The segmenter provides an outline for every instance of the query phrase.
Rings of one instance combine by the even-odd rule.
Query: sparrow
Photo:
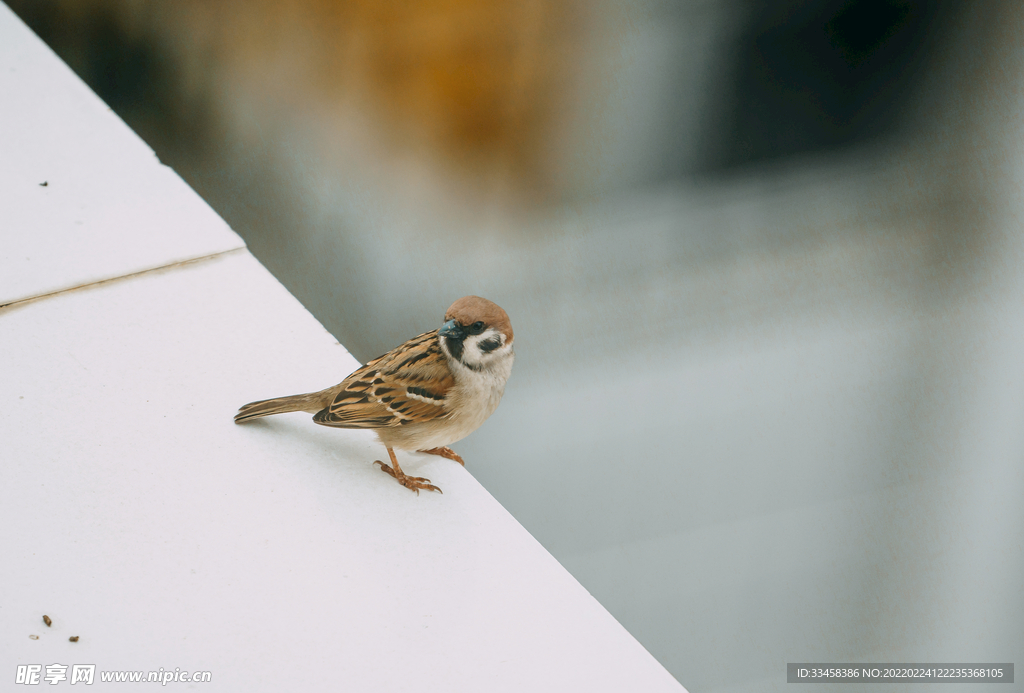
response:
[[[513,332],[507,312],[494,303],[478,296],[466,296],[454,302],[447,310],[441,327],[420,335],[362,366],[335,386],[316,392],[252,402],[241,407],[234,418],[235,424],[274,414],[298,411],[312,413],[314,422],[325,426],[375,430],[390,459],[390,465],[376,459],[374,463],[404,486],[419,494],[420,489],[442,492],[429,479],[405,475],[397,460],[394,449],[434,454],[465,464],[463,459],[447,446],[471,434],[495,411],[502,397],[514,361]]]

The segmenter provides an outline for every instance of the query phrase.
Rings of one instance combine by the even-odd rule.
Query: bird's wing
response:
[[[409,423],[432,421],[448,415],[447,396],[455,381],[438,343],[437,329],[412,339],[390,352],[368,363],[339,384],[340,390],[330,405],[314,415],[314,422],[324,425],[347,428],[367,428],[371,429],[402,426]]]

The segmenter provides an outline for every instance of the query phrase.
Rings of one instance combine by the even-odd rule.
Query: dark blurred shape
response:
[[[168,46],[153,29],[140,22],[130,23],[117,6],[102,2],[80,3],[11,0],[8,4],[83,80],[162,157],[169,152],[173,158],[200,150],[209,133],[210,105],[207,99],[184,98],[179,69]]]
[[[734,45],[732,77],[717,97],[700,167],[704,172],[720,172],[758,162],[781,159],[795,155],[853,145],[894,132],[908,113],[916,82],[953,13],[947,3],[924,0],[777,0],[752,6]]]
[[[889,0],[854,0],[846,4],[829,21],[825,26],[826,33],[832,44],[839,49],[847,63],[852,67],[856,67],[871,55],[895,34],[905,27],[911,14],[911,7],[909,1]]]
[[[82,46],[88,51],[86,80],[99,95],[116,111],[138,108],[167,101],[169,75],[165,59],[159,53],[155,43],[142,37],[133,37],[124,32],[108,9],[99,8],[82,31]]]

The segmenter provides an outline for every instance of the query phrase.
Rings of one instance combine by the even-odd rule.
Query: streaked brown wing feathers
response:
[[[437,330],[415,337],[392,351],[366,364],[341,383],[341,389],[330,406],[314,415],[314,421],[324,425],[351,428],[378,428],[400,426],[405,423],[430,421],[447,415],[446,396],[454,381],[437,341]]]

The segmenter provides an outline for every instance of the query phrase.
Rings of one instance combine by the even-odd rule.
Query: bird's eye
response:
[[[477,321],[471,325],[469,331],[473,334],[478,334],[482,332],[484,328],[484,323],[481,321]]]

